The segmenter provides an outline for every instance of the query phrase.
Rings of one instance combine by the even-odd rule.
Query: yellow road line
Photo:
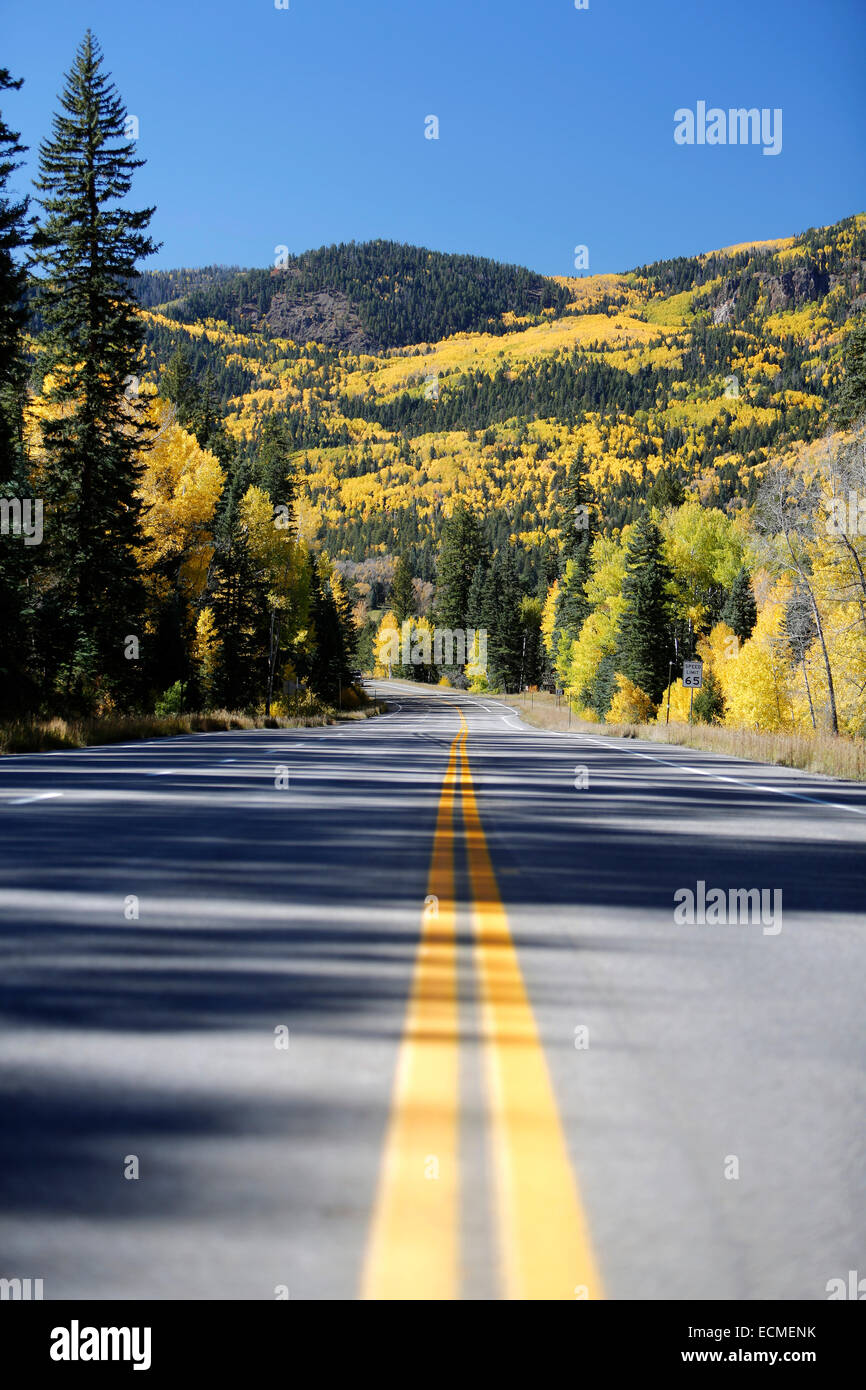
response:
[[[490,1095],[496,1202],[496,1221],[502,1261],[505,1296],[510,1299],[557,1300],[603,1297],[602,1289],[544,1055],[481,824],[464,741],[460,746],[463,820],[472,896],[476,965],[479,973],[486,1072]]]
[[[362,1298],[378,1300],[452,1300],[459,1296],[458,1077],[458,1013],[454,887],[454,818],[458,745],[466,735],[463,729],[453,741],[438,810],[421,936],[396,1075],[382,1168],[362,1284]]]

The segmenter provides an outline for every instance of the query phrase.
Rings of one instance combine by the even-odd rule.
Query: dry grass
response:
[[[578,719],[572,714],[570,726],[574,731],[602,736],[641,739],[657,743],[683,746],[766,764],[791,767],[818,774],[858,781],[866,781],[866,740],[821,733],[810,735],[799,733],[764,733],[705,724],[600,724]],[[542,728],[565,730],[569,727],[567,703],[563,698],[558,707],[552,695],[536,692],[530,697],[517,696],[497,697],[518,709],[528,722]]]
[[[0,755],[85,747],[195,733],[243,729],[315,727],[368,718],[384,711],[384,705],[377,701],[350,711],[339,711],[312,701],[290,717],[268,717],[224,710],[163,716],[134,715],[75,720],[60,718],[11,722],[0,726]]]

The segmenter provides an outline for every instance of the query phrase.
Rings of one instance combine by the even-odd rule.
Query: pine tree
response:
[[[543,605],[549,589],[559,576],[561,567],[559,548],[555,540],[547,539],[542,547],[540,557],[537,596]]]
[[[842,384],[838,414],[840,425],[853,425],[866,416],[866,317],[861,317],[851,332],[846,345],[844,356],[845,373]]]
[[[748,571],[745,567],[741,567],[735,578],[728,598],[721,612],[721,620],[729,626],[741,642],[747,641],[755,627],[757,619],[757,608]]]
[[[467,626],[476,629],[489,628],[491,617],[487,604],[487,588],[488,566],[481,559],[476,566],[468,592],[466,618]]]
[[[125,389],[139,367],[144,330],[130,286],[137,277],[136,261],[158,249],[144,233],[154,210],[130,211],[120,204],[130,191],[133,173],[142,163],[125,133],[126,109],[104,69],[100,48],[88,30],[66,81],[52,135],[40,149],[40,178],[36,185],[46,217],[34,240],[40,272],[36,301],[45,325],[44,343],[51,384],[44,393],[59,409],[42,424],[45,454],[46,552],[52,574],[44,609],[46,647],[59,694],[73,707],[90,708],[102,690],[127,706],[135,689],[136,660],[129,660],[129,637],[141,638],[142,591],[133,551],[140,538],[140,507],[135,491],[148,430],[142,402]]]
[[[578,635],[584,622],[590,611],[590,606],[586,594],[586,587],[591,568],[588,548],[567,560],[556,602],[554,629],[554,644],[556,648],[562,635],[567,634],[575,639]]]
[[[260,435],[251,479],[268,494],[274,507],[287,508],[289,512],[281,514],[288,520],[290,526],[294,526],[295,514],[296,487],[292,459],[292,444],[285,421],[270,415],[265,422]]]
[[[626,550],[626,572],[622,589],[625,605],[618,624],[615,668],[657,702],[667,685],[669,660],[673,650],[671,638],[671,602],[669,596],[672,574],[662,554],[662,536],[657,526],[644,514],[634,525]]]
[[[594,531],[593,509],[595,502],[594,494],[586,476],[584,449],[582,443],[578,448],[563,485],[560,506],[560,525],[562,536],[560,560],[563,567],[569,559],[584,559],[591,545]]]
[[[176,406],[178,422],[184,429],[189,426],[198,408],[199,396],[191,355],[183,344],[177,346],[167,364],[160,381],[160,394]]]
[[[31,498],[22,439],[22,408],[26,377],[26,366],[22,336],[26,315],[24,300],[26,274],[21,254],[29,244],[28,198],[18,199],[10,195],[9,179],[20,166],[19,156],[26,152],[18,133],[9,127],[0,114],[0,496],[35,503],[36,499]],[[34,547],[26,545],[24,535],[0,534],[0,713],[17,715],[32,707],[36,693],[28,661],[30,653],[32,617],[29,584],[34,561]],[[0,91],[17,91],[22,81],[12,79],[7,69],[0,69]]]
[[[269,615],[264,581],[254,565],[240,514],[239,499],[240,487],[234,487],[230,492],[226,510],[219,523],[211,569],[208,601],[213,613],[217,640],[217,653],[211,682],[214,704],[229,709],[252,708],[264,695],[267,688],[269,644]]]
[[[509,691],[520,689],[524,674],[524,656],[525,634],[521,613],[521,592],[515,565],[513,550],[510,546],[498,551],[489,570],[485,607],[489,617],[488,636],[489,679],[491,684]]]
[[[724,694],[718,679],[711,667],[706,667],[704,672],[702,688],[694,695],[693,708],[693,716],[697,721],[708,724],[721,722],[725,708]]]
[[[442,626],[453,630],[464,629],[466,625],[469,592],[476,567],[484,552],[483,538],[478,520],[465,501],[460,499],[444,525],[437,567],[437,594],[436,603],[438,620]]]
[[[22,338],[26,315],[24,300],[26,270],[21,254],[29,243],[27,219],[29,198],[17,199],[10,196],[9,181],[21,164],[19,156],[26,153],[26,147],[20,144],[20,134],[9,127],[0,115],[0,483],[17,477],[21,462],[21,409],[26,370]],[[0,91],[21,89],[22,79],[13,80],[6,68],[0,68]]]
[[[586,587],[591,571],[591,551],[595,533],[593,510],[593,495],[584,474],[583,447],[580,446],[568,474],[563,491],[564,509],[562,518],[563,542],[561,551],[562,577],[556,605],[553,639],[554,655],[564,634],[576,638],[590,610],[586,595]]]
[[[190,426],[201,448],[210,448],[215,438],[221,432],[221,417],[216,380],[209,364],[197,388],[197,395],[191,411]]]
[[[543,644],[541,632],[542,602],[536,597],[523,597],[520,608],[521,622],[525,640],[523,644],[522,669],[523,685],[539,686],[545,669]]]
[[[344,624],[329,583],[323,578],[315,561],[311,559],[310,594],[310,618],[314,636],[312,650],[307,656],[303,669],[304,677],[313,693],[320,699],[332,705],[337,705],[341,686],[348,683],[349,675]]]
[[[657,475],[647,494],[647,506],[662,512],[669,508],[681,506],[685,498],[685,491],[675,470],[670,468],[663,468]]]
[[[412,573],[406,555],[402,553],[398,560],[392,585],[389,605],[401,626],[405,620],[413,615],[415,608],[415,598]]]

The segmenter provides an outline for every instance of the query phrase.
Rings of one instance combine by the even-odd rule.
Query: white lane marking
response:
[[[765,784],[758,784],[746,779],[695,768],[681,762],[627,747],[598,737],[578,732],[571,734],[563,731],[539,729],[535,731],[573,739],[579,738],[618,753],[627,753],[660,763],[678,770],[709,778],[716,781],[741,786],[749,790],[773,794],[855,814],[866,815],[866,809],[813,797],[804,794]]]
[[[714,773],[682,764],[637,750],[628,750],[641,757],[660,762],[672,767],[682,766],[685,771],[714,780],[741,786],[749,789],[783,796],[826,807],[850,812],[855,814],[866,815],[866,808],[860,808],[842,803],[834,803],[783,788],[773,787],[766,784],[756,784],[745,779],[727,775]]]
[[[171,769],[158,769],[154,770],[146,769],[144,771],[144,775],[155,777],[156,776],[171,775],[173,770]]]
[[[62,797],[64,793],[57,791],[43,792],[23,797],[11,799],[7,804],[13,806],[26,805],[45,800]]]

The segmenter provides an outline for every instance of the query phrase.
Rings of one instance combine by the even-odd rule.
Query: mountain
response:
[[[141,302],[148,307],[163,303],[167,318],[191,325],[203,319],[218,319],[237,329],[352,349],[383,349],[468,331],[506,332],[506,315],[536,314],[551,308],[564,310],[569,294],[546,278],[523,268],[473,256],[449,254],[381,240],[363,244],[340,244],[280,259],[279,266],[268,270],[207,269],[196,279],[196,272],[156,272],[143,276]],[[166,291],[165,300],[155,301],[154,292]]]
[[[281,271],[213,267],[143,275],[140,289],[152,368],[163,366],[178,343],[187,345],[199,376],[209,365],[240,455],[253,452],[264,418],[273,413],[285,418],[301,488],[323,513],[321,540],[332,555],[346,562],[408,549],[416,576],[430,580],[441,523],[460,494],[483,516],[490,545],[518,536],[531,554],[559,534],[558,502],[568,466],[581,450],[609,532],[631,520],[658,477],[710,504],[734,511],[753,500],[762,464],[779,449],[818,437],[832,417],[845,341],[866,303],[866,214],[804,233],[641,266],[630,273],[547,279],[525,269],[381,241],[324,248],[289,260]]]

